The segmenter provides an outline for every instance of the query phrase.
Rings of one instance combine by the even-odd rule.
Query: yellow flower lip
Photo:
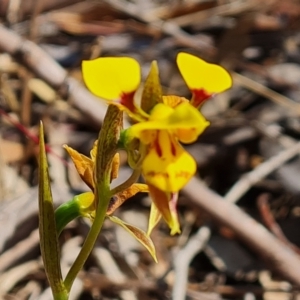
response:
[[[157,132],[157,137],[153,143],[149,147],[149,151],[144,160],[142,166],[143,172],[146,182],[165,192],[178,192],[190,179],[196,173],[196,163],[192,156],[187,152],[183,148],[176,140],[172,134],[165,130],[161,130]]]
[[[193,94],[192,104],[197,107],[210,97],[215,94],[220,93],[228,89],[232,86],[232,79],[229,73],[222,67],[218,65],[205,62],[205,61],[193,55],[186,53],[182,52],[177,55],[177,64],[181,74],[187,85]]]
[[[83,61],[82,66],[83,79],[90,91],[99,97],[112,101],[121,106],[137,122],[128,129],[121,143],[127,151],[132,162],[132,166],[137,166],[142,169],[142,173],[149,187],[149,191],[153,201],[148,231],[148,235],[161,217],[163,217],[171,229],[171,234],[180,233],[180,228],[176,208],[179,190],[187,183],[197,170],[197,165],[193,157],[181,146],[180,142],[191,143],[195,141],[201,133],[205,130],[209,123],[199,111],[198,107],[206,100],[212,96],[228,89],[232,86],[232,80],[230,75],[225,69],[218,65],[208,63],[198,57],[182,52],[177,55],[177,65],[184,80],[192,93],[191,101],[179,96],[163,96],[159,78],[159,70],[156,61],[152,62],[151,69],[145,82],[141,97],[140,107],[136,107],[134,103],[134,95],[140,84],[141,78],[141,72],[139,64],[135,59],[127,57],[103,57],[90,61]],[[91,151],[91,158],[85,157],[67,148],[82,179],[93,189],[95,151]],[[111,215],[117,207],[123,203],[130,195],[147,188],[134,184],[128,189],[115,195],[110,204],[107,215],[113,221],[138,237],[142,233]],[[136,238],[153,254],[153,247],[150,240]],[[135,144],[139,139],[139,147]]]
[[[141,139],[146,135],[146,131],[161,130],[168,130],[184,142],[188,142],[189,143],[195,141],[200,134],[204,131],[207,126],[209,126],[209,123],[198,110],[187,102],[183,102],[175,107],[174,109],[162,103],[157,104],[153,110],[148,121],[143,122],[135,124],[129,129],[131,135]],[[185,139],[185,135],[189,136],[188,140]]]
[[[150,235],[153,229],[157,224],[161,217],[163,217],[165,221],[168,225],[171,230],[171,236],[181,232],[176,208],[178,197],[178,193],[171,193],[165,192],[155,187],[150,184],[149,189],[150,194],[153,201],[151,205],[151,209],[148,227],[147,235]]]

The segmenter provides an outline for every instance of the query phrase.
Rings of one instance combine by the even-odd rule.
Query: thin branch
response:
[[[200,252],[206,245],[209,240],[211,235],[211,229],[207,226],[202,226],[189,240],[185,246],[176,253],[174,261],[174,265],[175,281],[173,286],[172,297],[173,300],[184,300],[186,297],[186,289],[188,278],[188,269],[192,259],[194,258],[196,254]]]
[[[291,248],[287,246],[271,234],[267,229],[252,218],[238,207],[217,194],[204,185],[199,179],[193,178],[188,185],[184,188],[184,192],[191,200],[197,204],[219,222],[230,228],[236,233],[238,237],[246,243],[260,256],[264,258],[264,260],[284,277],[288,280],[299,286],[300,286],[300,258]]]
[[[223,199],[233,203],[242,197],[252,186],[271,173],[281,166],[286,162],[292,158],[300,153],[300,142],[299,142],[289,148],[282,151],[278,154],[272,157],[268,160],[261,164],[256,168],[252,171],[242,176],[242,177],[238,182],[237,181]]]
[[[154,29],[165,34],[167,34],[175,38],[180,44],[202,51],[205,49],[213,53],[216,49],[211,45],[201,40],[197,39],[193,36],[183,30],[177,23],[170,21],[166,21],[159,18],[152,12],[145,11],[141,11],[138,5],[133,4],[128,2],[124,6],[124,2],[119,0],[106,0],[107,3],[115,8],[132,16],[148,24],[149,27]]]
[[[198,25],[204,22],[213,17],[220,16],[226,16],[243,13],[243,12],[255,9],[257,9],[257,3],[254,1],[250,1],[239,0],[235,1],[232,1],[228,3],[219,5],[208,9],[198,11],[177,17],[171,19],[171,22],[179,26],[184,27],[196,24]],[[267,3],[265,6],[268,7]]]
[[[300,105],[289,98],[276,92],[273,90],[255,81],[240,74],[233,72],[232,71],[232,76],[235,83],[240,85],[276,103],[287,108],[292,112],[295,114],[300,115]]]
[[[258,197],[257,204],[258,209],[265,225],[276,237],[288,246],[292,248],[296,253],[300,254],[300,250],[297,246],[293,244],[287,239],[282,230],[276,221],[270,209],[269,203],[269,195],[265,193]]]
[[[274,171],[288,160],[292,158],[300,152],[300,142],[293,145],[289,144],[290,148],[279,153],[260,165],[255,169],[242,177],[225,196],[223,200],[234,203],[238,201],[253,185]],[[186,246],[177,253],[174,263],[175,277],[175,282],[173,290],[173,300],[180,300],[184,299],[186,288],[188,267],[195,254],[200,252],[206,245],[206,243],[209,239],[211,232],[209,226],[203,226],[198,231],[188,242]],[[207,236],[206,242],[196,242],[198,237],[203,235]],[[183,191],[191,192],[188,185]],[[185,257],[181,262],[179,258]],[[196,193],[193,198],[198,198]],[[235,218],[233,214],[229,218]],[[199,190],[198,195],[201,193]],[[290,246],[290,244],[284,243]]]
[[[69,77],[65,69],[64,69],[45,52],[39,47],[31,41],[24,39],[11,30],[1,25],[0,26],[0,50],[8,53],[20,60],[25,65],[46,82],[58,91],[65,92],[67,91],[71,97],[75,106],[91,118],[91,120],[97,124],[102,123],[105,115],[107,106],[105,104],[104,100],[94,96],[79,82],[73,78]]]

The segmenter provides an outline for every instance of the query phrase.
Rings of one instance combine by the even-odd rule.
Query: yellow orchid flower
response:
[[[146,182],[166,192],[178,192],[189,180],[196,173],[196,164],[192,156],[180,145],[179,141],[186,143],[194,142],[209,124],[201,114],[193,107],[188,103],[184,101],[173,108],[165,104],[169,100],[169,96],[163,96],[164,103],[159,103],[152,110],[148,121],[137,123],[128,129],[128,134],[133,136],[139,138],[141,142],[147,146],[147,152],[142,164],[142,172],[145,178]]]
[[[149,187],[149,191],[153,201],[148,231],[148,235],[156,223],[162,216],[171,229],[171,235],[180,232],[176,210],[178,192],[190,179],[195,174],[197,166],[192,156],[181,147],[180,142],[187,143],[193,143],[209,124],[197,108],[210,97],[231,87],[232,80],[228,72],[220,66],[208,63],[197,57],[187,53],[179,53],[177,57],[177,64],[180,71],[193,96],[191,101],[179,96],[163,96],[161,91],[157,63],[153,62],[148,77],[145,83],[140,108],[134,102],[134,94],[139,86],[140,76],[140,69],[137,62],[133,59],[124,57],[118,58],[109,57],[83,62],[82,69],[84,80],[87,86],[95,95],[110,100],[121,106],[138,122],[130,127],[126,133],[127,141],[133,141],[136,137],[140,142],[143,150],[142,173]]]
[[[149,187],[150,195],[153,201],[149,223],[148,234],[150,234],[156,222],[162,216],[171,229],[171,234],[180,233],[176,207],[178,192],[190,179],[196,172],[197,166],[193,157],[181,146],[179,142],[190,143],[196,140],[197,138],[209,124],[196,108],[190,105],[187,101],[188,100],[173,96],[162,96],[163,102],[156,105],[152,110],[148,121],[137,123],[128,129],[128,134],[138,138],[145,145],[147,149],[145,157],[142,163],[142,173]],[[173,108],[168,105],[172,104],[176,106]]]
[[[134,103],[134,94],[139,85],[140,77],[140,69],[138,63],[134,59],[126,57],[107,57],[83,62],[82,67],[83,77],[88,88],[96,95],[114,101],[125,108],[139,123],[134,125],[129,129],[131,137],[135,137],[148,146],[148,152],[143,163],[142,171],[146,181],[166,192],[178,192],[196,172],[196,165],[192,157],[180,146],[179,142],[189,143],[194,142],[209,124],[195,107],[197,107],[210,96],[228,89],[232,83],[231,77],[226,70],[219,66],[207,63],[199,58],[187,53],[178,53],[177,64],[182,75],[194,95],[191,102],[184,98],[176,96],[162,96],[159,81],[157,62],[153,63],[148,77],[146,81],[141,103],[141,107],[136,107]]]

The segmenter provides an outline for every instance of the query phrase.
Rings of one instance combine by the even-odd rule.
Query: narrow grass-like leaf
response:
[[[60,265],[60,259],[58,241],[57,233],[56,229],[55,216],[52,197],[51,190],[46,153],[45,149],[43,123],[40,123],[40,137],[39,170],[39,220],[40,242],[40,247],[45,269],[53,295],[55,300],[63,300],[68,299],[68,294],[63,283]]]

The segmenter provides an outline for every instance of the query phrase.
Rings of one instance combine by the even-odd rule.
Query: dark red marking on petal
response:
[[[176,156],[176,148],[173,142],[171,140],[170,144],[171,148],[171,152],[174,157]]]
[[[121,104],[125,107],[129,109],[131,112],[135,112],[134,99],[134,97],[135,91],[127,93],[122,93],[121,95],[121,99],[120,104]]]
[[[159,157],[162,157],[162,150],[159,144],[158,140],[157,138],[154,142],[155,151],[156,151]]]
[[[201,105],[213,95],[208,93],[203,89],[194,89],[192,90],[193,96],[191,102],[192,105],[197,108]]]
[[[167,179],[170,177],[168,173],[164,172],[160,172],[150,171],[148,172],[144,175],[151,177],[160,176]]]

